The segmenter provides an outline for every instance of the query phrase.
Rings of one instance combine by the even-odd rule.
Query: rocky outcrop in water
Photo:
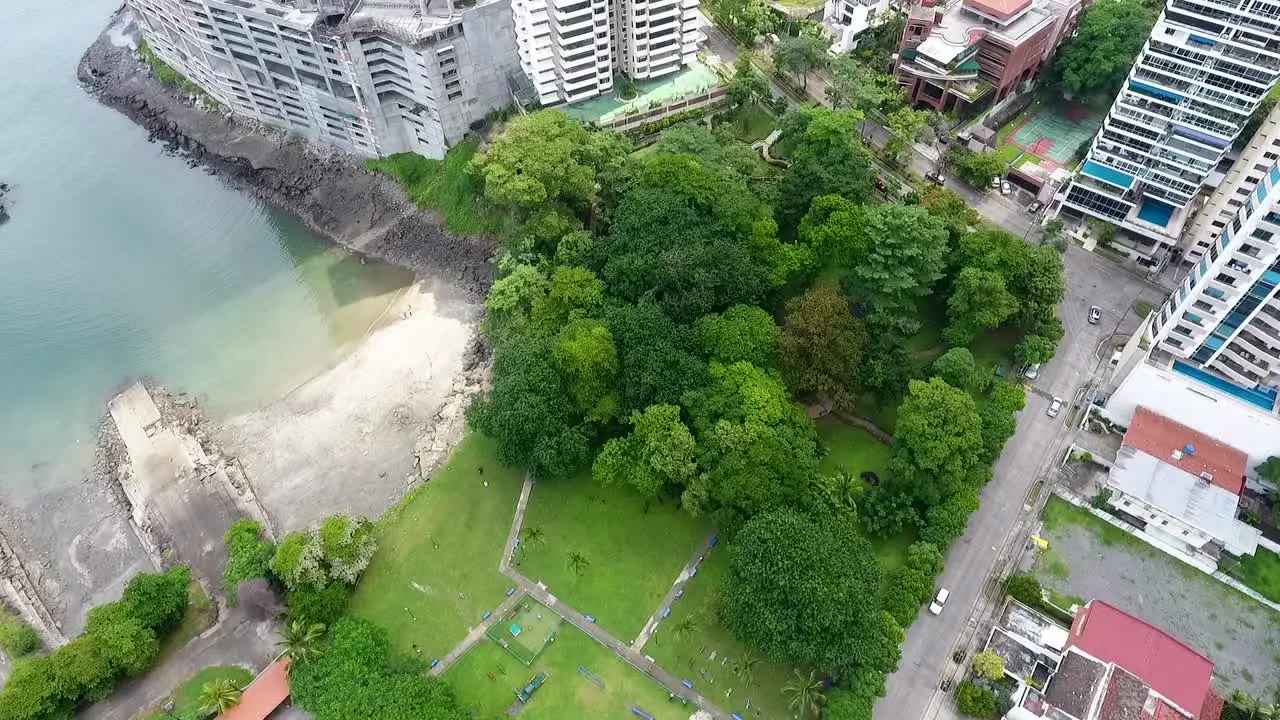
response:
[[[497,247],[491,238],[459,237],[445,231],[436,217],[411,204],[394,181],[366,170],[359,159],[283,135],[280,131],[236,118],[157,81],[128,41],[138,35],[133,19],[124,8],[79,62],[78,76],[83,85],[101,101],[127,115],[150,133],[151,139],[233,184],[296,216],[315,229],[352,250],[413,269],[421,275],[445,282],[475,298],[483,297],[494,280],[494,266],[489,260]]]
[[[11,190],[11,185],[0,181],[0,225],[9,220],[8,205],[8,196]]]

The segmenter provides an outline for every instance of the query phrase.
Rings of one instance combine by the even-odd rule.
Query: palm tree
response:
[[[807,676],[801,674],[799,670],[794,670],[795,678],[786,685],[782,691],[787,698],[788,709],[802,713],[806,713],[816,717],[820,714],[823,701],[822,690],[822,682],[812,670]]]
[[[325,625],[318,623],[308,625],[300,620],[294,619],[281,632],[281,641],[275,644],[282,649],[281,656],[286,656],[294,663],[306,662],[321,652],[320,645],[325,633]]]
[[[839,471],[824,479],[826,493],[835,507],[845,510],[856,510],[861,481],[852,474],[844,471]]]
[[[238,687],[228,678],[223,678],[204,684],[199,697],[200,706],[203,711],[210,714],[224,714],[239,705],[241,701],[242,690]]]
[[[542,545],[545,541],[545,533],[539,526],[531,526],[523,529],[522,534],[523,538],[522,545],[531,546]]]
[[[754,685],[755,679],[754,674],[760,662],[760,657],[755,653],[750,651],[741,659],[739,674],[745,685],[750,686]]]
[[[1280,716],[1276,705],[1268,704],[1241,691],[1237,690],[1230,695],[1230,703],[1243,713],[1246,720],[1274,720]]]
[[[567,568],[575,575],[580,576],[589,567],[590,562],[586,555],[577,551],[570,551],[567,557]]]
[[[684,618],[675,624],[672,629],[676,636],[682,638],[687,638],[698,628],[692,618]]]

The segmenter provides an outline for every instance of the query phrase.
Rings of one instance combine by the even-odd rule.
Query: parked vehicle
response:
[[[945,185],[945,180],[937,171],[929,171],[925,176],[927,180],[938,186],[942,186]]]
[[[1001,185],[1001,178],[998,176],[992,176],[990,183],[990,187],[993,189],[999,189]]]
[[[949,592],[946,588],[942,588],[938,592],[935,598],[929,606],[929,611],[935,615],[940,615],[946,602],[949,597]]]
[[[1001,194],[1006,196],[1011,194],[1012,190],[1011,184],[1006,180],[1000,180],[1000,190]]]
[[[1038,213],[1043,209],[1044,205],[1045,204],[1038,200],[1034,201],[1027,206],[1027,213],[1034,215]]]
[[[1028,365],[1024,370],[1023,373],[1024,378],[1028,380],[1036,380],[1041,365],[1038,363]]]
[[[1064,401],[1058,397],[1054,397],[1052,400],[1050,405],[1046,411],[1047,415],[1052,418],[1056,418],[1062,408]]]
[[[1088,320],[1090,324],[1099,324],[1101,317],[1101,311],[1099,307],[1093,304],[1089,309]]]

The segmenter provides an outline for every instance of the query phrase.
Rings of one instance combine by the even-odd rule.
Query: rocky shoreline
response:
[[[366,170],[358,158],[316,146],[273,129],[204,107],[204,103],[156,80],[136,52],[137,28],[129,12],[121,7],[103,33],[82,56],[76,75],[88,92],[148,130],[151,139],[228,182],[301,219],[314,230],[353,251],[409,268],[422,276],[449,283],[473,299],[481,299],[492,285],[495,269],[490,260],[497,246],[491,238],[453,236],[445,230],[437,217],[414,206],[393,180]]]

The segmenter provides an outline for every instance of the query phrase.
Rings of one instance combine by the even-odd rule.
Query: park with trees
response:
[[[732,648],[734,684],[775,687],[776,700],[755,692],[756,706],[777,702],[780,711],[839,718],[866,718],[896,665],[904,631],[933,590],[947,547],[960,535],[1024,402],[1022,387],[999,376],[1016,357],[1047,360],[1063,333],[1054,311],[1065,290],[1059,253],[983,224],[955,194],[934,188],[913,204],[885,203],[872,194],[872,168],[856,133],[862,110],[794,109],[780,122],[791,166],[765,183],[752,176],[723,137],[697,125],[677,125],[639,153],[622,137],[584,127],[554,110],[517,118],[471,162],[474,192],[514,230],[505,233],[483,332],[494,351],[493,385],[469,409],[471,433],[438,487],[424,487],[424,496],[488,492],[509,513],[523,472],[537,479],[515,563],[571,604],[593,613],[602,627],[626,639],[640,628],[702,536],[713,530],[719,542],[647,647],[673,673],[690,673],[699,647]],[[383,602],[374,597],[399,570],[381,562],[381,550],[355,593],[350,614],[387,622],[396,648],[444,652],[450,643],[404,617],[400,598]],[[439,608],[445,616],[478,611],[462,589]],[[491,544],[452,548],[496,559],[502,547]],[[383,535],[399,555],[425,545]],[[497,535],[506,528],[497,512],[479,523]],[[465,587],[487,587],[501,578],[458,578]],[[400,512],[418,513],[416,496]]]

